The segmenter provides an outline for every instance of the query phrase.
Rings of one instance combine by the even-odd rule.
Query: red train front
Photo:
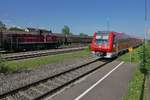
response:
[[[99,32],[95,32],[94,35],[92,42],[90,46],[92,53],[94,56],[102,58],[110,58],[117,57],[118,55],[127,51],[129,47],[133,47],[133,48],[141,44],[141,40],[136,38],[130,37],[130,36],[123,33],[112,32],[106,31],[97,31]]]
[[[91,45],[91,50],[94,55],[100,57],[105,57],[110,58],[112,56],[111,52],[112,54],[112,50],[113,36],[114,36],[113,32],[102,32],[98,31],[100,32],[95,32],[94,35]]]

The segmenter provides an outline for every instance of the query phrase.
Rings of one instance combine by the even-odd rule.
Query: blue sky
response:
[[[133,34],[139,36],[143,36],[144,32],[144,0],[1,0],[0,5],[0,20],[1,20],[5,23],[10,26],[32,27],[43,28],[52,29],[53,32],[60,32],[64,25],[68,25],[70,28],[72,33],[78,34],[81,32],[92,35],[94,31],[102,30],[106,30],[107,28],[107,23],[109,20],[110,26],[110,30],[116,31],[119,32],[125,32],[129,34]],[[148,4],[149,2],[148,9],[150,13],[150,0],[148,0]],[[150,26],[150,23],[148,22],[148,26]],[[147,15],[150,16],[150,14]]]

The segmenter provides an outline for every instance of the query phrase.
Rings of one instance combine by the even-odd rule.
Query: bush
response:
[[[142,45],[139,52],[140,64],[140,68],[141,72],[146,73],[149,69],[150,71],[150,62],[149,64],[150,60],[150,48],[149,44],[143,44],[143,47]]]

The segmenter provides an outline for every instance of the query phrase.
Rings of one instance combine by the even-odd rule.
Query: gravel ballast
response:
[[[86,57],[78,58],[74,59],[66,60],[55,63],[44,65],[41,66],[36,69],[32,70],[24,71],[16,73],[9,74],[5,75],[4,74],[0,74],[0,95],[11,90],[27,85],[47,77],[52,76],[59,73],[64,71],[75,67],[78,66],[82,65],[90,61],[92,61],[96,59],[89,56]]]

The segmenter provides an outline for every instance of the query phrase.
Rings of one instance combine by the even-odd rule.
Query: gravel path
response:
[[[55,74],[59,73],[65,70],[70,69],[77,66],[81,65],[90,61],[94,60],[96,59],[89,56],[86,57],[80,58],[79,58],[71,60],[66,60],[55,63],[50,64],[41,66],[38,68],[33,70],[20,72],[19,73],[7,74],[9,75],[0,74],[0,94],[1,94],[16,88],[29,84],[38,80],[40,80],[49,76],[51,76]]]

